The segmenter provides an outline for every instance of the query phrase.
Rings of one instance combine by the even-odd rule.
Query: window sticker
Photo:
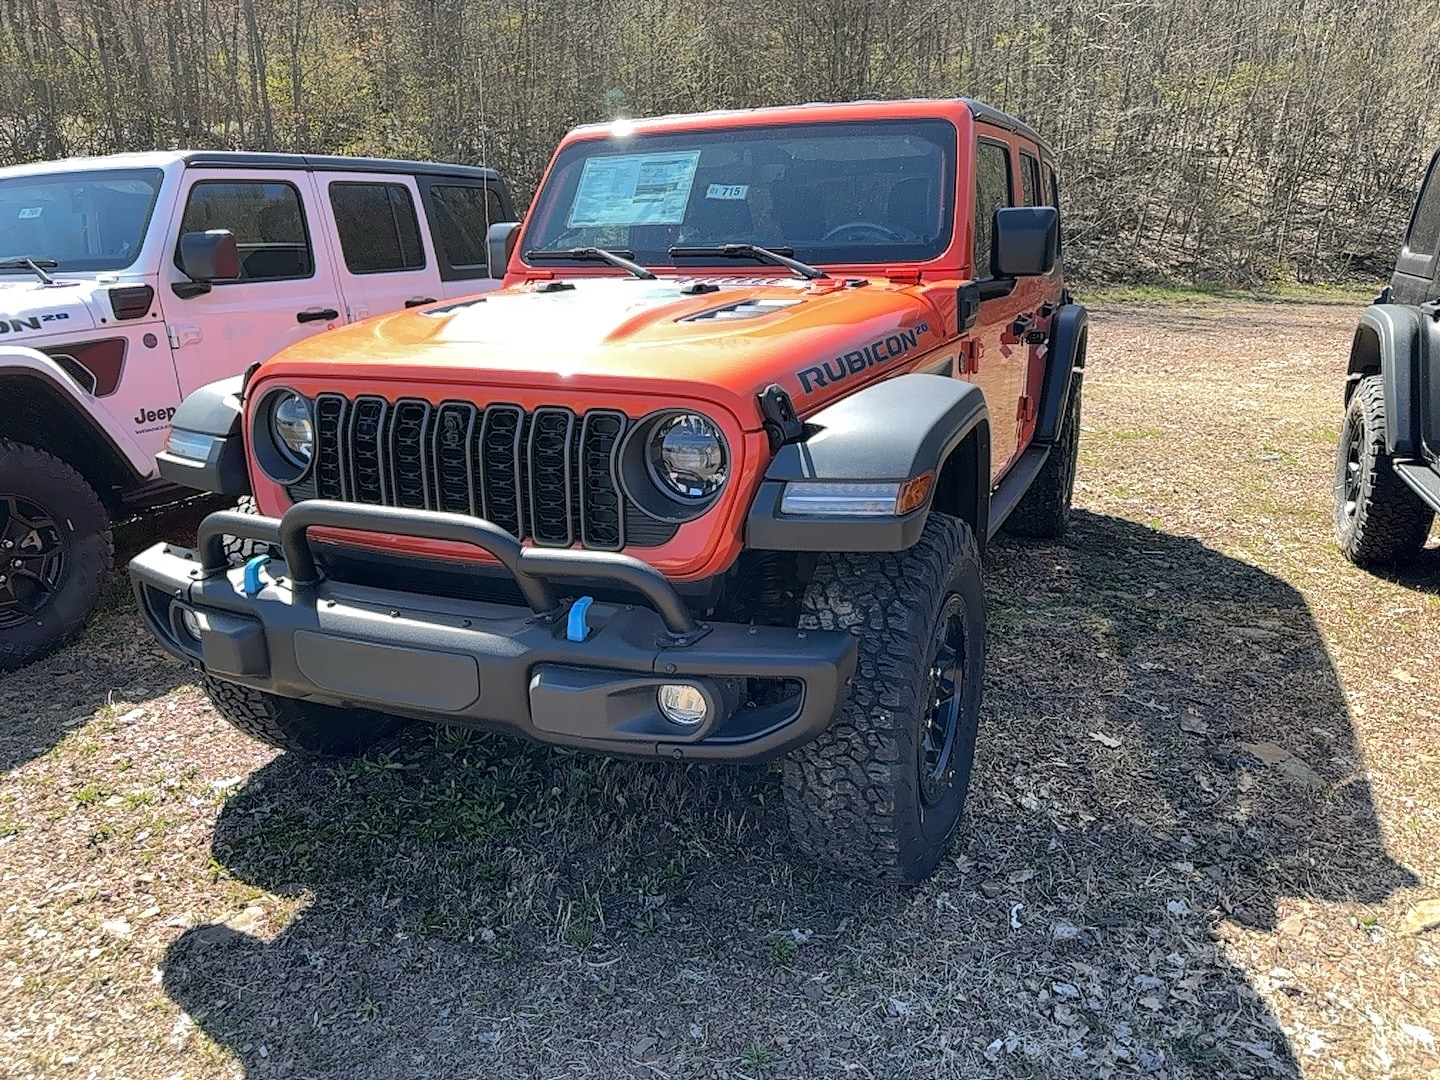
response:
[[[749,185],[743,184],[726,185],[722,184],[709,184],[706,193],[706,199],[719,200],[743,200],[747,198]]]
[[[567,223],[570,228],[645,225],[673,225],[682,223],[701,152],[696,150],[666,154],[629,155],[592,158],[586,161]]]
[[[22,207],[19,211],[18,218],[21,220],[39,218],[42,213],[43,207],[30,207],[26,208]]]

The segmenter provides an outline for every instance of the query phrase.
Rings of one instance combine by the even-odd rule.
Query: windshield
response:
[[[903,263],[929,261],[946,251],[952,234],[956,130],[944,120],[900,120],[862,123],[814,123],[582,140],[562,151],[531,212],[523,243],[525,253],[591,247],[625,252],[644,265],[696,265],[696,257],[671,258],[669,248],[746,243],[793,252],[795,258],[811,264]]]
[[[61,272],[122,270],[138,258],[164,175],[158,168],[30,175],[0,178],[0,261],[23,256],[38,260],[54,260]]]

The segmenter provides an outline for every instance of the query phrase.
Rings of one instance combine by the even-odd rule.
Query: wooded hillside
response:
[[[492,164],[509,173],[523,205],[559,136],[572,124],[629,115],[827,99],[966,94],[1012,111],[1042,132],[1056,148],[1063,174],[1072,271],[1089,280],[1261,281],[1330,279],[1387,272],[1424,163],[1440,129],[1440,0],[1405,5],[1378,0],[961,0],[775,0],[718,4],[665,0],[0,0],[0,162],[181,145],[416,156]]]

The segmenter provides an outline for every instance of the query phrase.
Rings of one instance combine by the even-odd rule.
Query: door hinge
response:
[[[982,343],[977,340],[972,340],[961,345],[959,364],[959,371],[960,375],[976,374],[979,369],[979,363],[984,351]]]
[[[187,345],[199,343],[203,337],[201,326],[190,324],[166,324],[166,330],[169,344],[172,349],[177,350]]]
[[[1017,414],[1017,420],[1022,423],[1027,423],[1031,422],[1035,419],[1036,411],[1034,399],[1028,395],[1024,395],[1019,400]]]

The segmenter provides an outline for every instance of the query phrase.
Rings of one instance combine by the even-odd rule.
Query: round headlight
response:
[[[308,466],[313,455],[314,437],[310,404],[305,398],[293,392],[288,392],[274,404],[271,413],[271,425],[277,444],[292,464],[302,468]]]
[[[651,437],[648,456],[651,472],[664,491],[687,500],[707,499],[719,491],[727,478],[728,464],[725,442],[719,428],[706,417],[692,413],[683,413],[665,420],[658,425]]]

